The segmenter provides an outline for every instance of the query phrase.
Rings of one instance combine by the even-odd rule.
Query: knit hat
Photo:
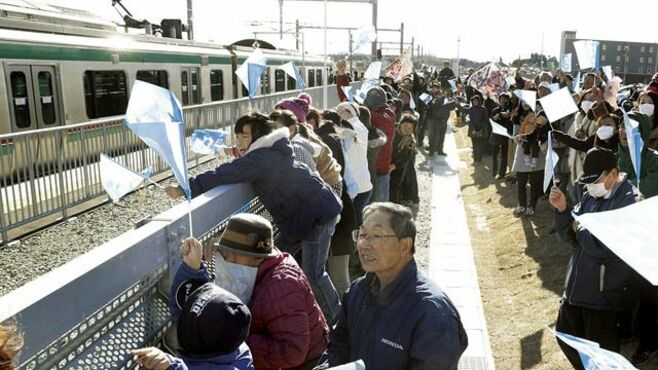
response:
[[[305,92],[302,92],[298,94],[297,99],[299,99],[305,101],[307,104],[307,106],[312,106],[312,96]]]
[[[381,108],[387,106],[386,95],[384,90],[381,87],[377,86],[369,89],[366,95],[363,105],[370,109],[371,112]]]
[[[258,215],[246,213],[242,213],[231,216],[225,229],[219,241],[216,246],[221,250],[255,257],[266,258],[277,256],[278,252],[273,247],[273,232],[271,223],[266,219]]]
[[[236,350],[247,338],[251,321],[251,314],[247,306],[234,295],[212,283],[206,283],[187,295],[177,294],[177,302],[182,309],[177,326],[177,336],[184,355],[189,358],[205,358],[228,354]]]
[[[308,113],[308,109],[309,105],[305,100],[299,99],[283,99],[276,104],[274,108],[276,109],[289,110],[297,117],[298,122],[302,123],[306,121],[306,117]]]

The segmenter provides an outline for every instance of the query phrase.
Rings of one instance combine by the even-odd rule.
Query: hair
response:
[[[251,127],[252,143],[261,137],[262,137],[267,135],[273,131],[273,125],[267,116],[257,112],[252,112],[239,117],[235,124],[234,130],[234,134],[243,133],[243,129],[245,125],[249,124]]]
[[[11,324],[7,325],[3,324],[0,327],[0,370],[15,370],[15,359],[23,345],[23,339],[16,325]]]
[[[637,105],[639,109],[639,107],[641,99],[644,95],[646,95],[650,97],[654,105],[654,110],[653,117],[651,117],[652,122],[654,127],[658,127],[658,95],[657,95],[644,91],[639,94],[637,98]]]
[[[358,114],[359,121],[363,123],[367,128],[371,128],[372,127],[371,120],[371,113],[369,109],[367,107],[363,106],[359,106],[358,108],[359,116]]]
[[[322,112],[316,108],[312,107],[310,107],[307,114],[306,119],[307,122],[311,120],[313,120],[319,125],[321,121],[321,118]]]
[[[269,117],[271,121],[277,121],[281,122],[284,126],[289,127],[294,126],[298,124],[297,118],[292,111],[288,110],[276,110],[271,112]]]
[[[414,115],[408,114],[404,114],[400,120],[400,124],[406,123],[410,123],[414,126],[416,126],[418,122],[418,120]]]
[[[363,219],[367,218],[368,215],[378,211],[383,212],[389,215],[389,223],[394,233],[398,239],[410,237],[412,240],[411,254],[415,254],[415,247],[416,227],[411,210],[407,207],[391,202],[374,202],[364,208],[363,215]]]
[[[341,118],[337,111],[333,109],[327,109],[322,112],[322,118],[331,122],[336,126],[340,126],[341,120]]]

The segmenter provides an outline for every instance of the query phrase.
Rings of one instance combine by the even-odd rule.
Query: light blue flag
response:
[[[422,101],[427,105],[431,102],[432,98],[432,96],[426,93],[422,93],[419,97],[421,101]]]
[[[352,86],[341,86],[341,88],[346,96],[350,102],[354,102],[355,98],[355,88]]]
[[[628,360],[618,353],[601,348],[598,343],[557,331],[555,336],[568,345],[578,351],[582,364],[586,370],[608,370],[612,369],[619,370],[631,370],[636,369]]]
[[[544,179],[543,186],[544,184],[544,189],[546,192],[551,182],[554,178],[554,170],[559,160],[558,154],[553,150],[552,141],[552,132],[549,132],[548,137],[547,146],[547,150],[545,162],[544,175]]]
[[[557,91],[561,88],[560,87],[559,83],[552,83],[551,85],[550,83],[548,87],[551,92],[552,93]]]
[[[560,63],[560,68],[563,72],[567,73],[571,73],[572,58],[572,54],[570,53],[566,53],[562,55]]]
[[[574,92],[579,91],[580,87],[580,81],[581,75],[580,71],[578,71],[576,77],[573,81],[573,87],[572,87]]]
[[[226,133],[219,130],[205,129],[197,129],[192,133],[190,144],[190,150],[196,153],[204,155],[217,155],[222,148],[227,135]]]
[[[376,30],[373,25],[369,25],[361,27],[357,30],[354,39],[354,45],[351,53],[357,53],[364,50],[368,45],[376,40],[377,36]]]
[[[139,174],[122,165],[101,152],[99,166],[100,170],[101,184],[114,203],[116,203],[125,195],[133,191],[154,172],[154,168],[151,166],[147,168]]]
[[[267,68],[266,65],[248,63],[248,88],[249,98],[252,99],[255,95],[258,87],[260,83],[260,78],[262,74],[265,70]]]
[[[633,168],[637,178],[637,184],[638,190],[640,185],[641,163],[642,155],[641,155],[644,145],[643,139],[639,130],[639,124],[637,121],[630,119],[627,113],[622,110],[623,113],[624,125],[628,146],[628,148],[633,166]]]
[[[282,65],[281,66],[281,67],[284,71],[288,75],[296,80],[297,88],[304,90],[305,88],[305,83],[302,77],[292,61],[289,62]]]
[[[252,96],[252,90],[255,95],[255,89],[250,89],[250,77],[249,64],[254,64],[263,66],[265,69],[267,64],[267,59],[263,53],[259,49],[255,49],[243,63],[236,69],[235,73],[241,81],[250,94],[250,98],[254,97]]]
[[[600,42],[592,40],[578,40],[573,43],[577,56],[580,70],[587,69],[591,68],[598,71],[599,67],[600,59]]]
[[[162,157],[171,168],[187,199],[192,199],[188,179],[187,159],[185,151],[184,121],[181,106],[178,100],[171,91],[136,79],[132,88],[125,118],[127,127]]]

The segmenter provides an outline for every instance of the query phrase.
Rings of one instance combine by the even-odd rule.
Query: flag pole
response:
[[[191,200],[188,200],[188,214],[190,237],[193,237],[194,235],[193,231],[192,218],[192,213]]]

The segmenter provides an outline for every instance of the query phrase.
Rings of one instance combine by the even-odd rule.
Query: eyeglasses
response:
[[[360,240],[364,240],[367,242],[372,242],[378,240],[382,238],[388,238],[393,237],[397,238],[397,235],[392,234],[390,235],[371,235],[364,233],[357,229],[352,231],[352,238],[355,243],[356,243]]]

